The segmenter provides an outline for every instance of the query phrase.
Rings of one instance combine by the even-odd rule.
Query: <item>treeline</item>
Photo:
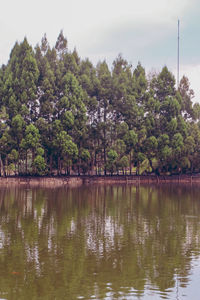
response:
[[[66,38],[61,30],[54,47],[50,47],[45,34],[40,44],[33,49],[25,38],[22,43],[16,43],[12,50],[7,65],[2,65],[0,72],[0,172],[1,176],[14,175],[81,174],[146,173],[175,173],[198,172],[200,168],[200,105],[191,103],[194,93],[190,88],[188,79],[184,75],[177,90],[175,83],[175,78],[166,66],[158,73],[146,75],[144,69],[140,63],[134,68],[120,55],[114,60],[111,71],[105,61],[99,63],[95,67],[88,59],[82,60],[76,50],[69,52]]]

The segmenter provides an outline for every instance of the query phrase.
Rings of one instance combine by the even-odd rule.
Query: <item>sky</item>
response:
[[[177,28],[178,18],[180,21],[180,79],[184,74],[188,77],[192,88],[195,93],[194,102],[200,102],[200,87],[199,83],[200,75],[200,5],[197,0],[103,0],[99,1],[95,0],[22,0],[0,0],[1,4],[0,27],[0,65],[7,62],[11,51],[16,41],[21,42],[26,35],[29,42],[33,47],[40,42],[45,33],[51,46],[54,46],[60,31],[62,30],[68,41],[68,47],[72,52],[75,47],[82,59],[89,58],[94,64],[105,59],[111,68],[112,63],[119,53],[135,68],[139,60],[148,73],[154,71],[159,72],[165,64],[177,79]]]

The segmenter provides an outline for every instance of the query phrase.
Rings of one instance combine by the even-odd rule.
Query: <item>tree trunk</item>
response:
[[[52,176],[53,172],[53,156],[54,155],[50,154],[50,173]]]
[[[57,172],[58,177],[60,174],[60,157],[58,155],[58,159]]]
[[[19,164],[19,160],[18,158],[17,165],[18,175],[19,177],[20,169]]]
[[[26,176],[28,172],[27,159],[27,149],[25,155],[26,156],[25,159],[25,168]]]
[[[104,174],[105,176],[107,172],[106,167],[106,150],[104,145]]]
[[[5,165],[1,157],[0,156],[1,168],[1,176],[5,177],[6,173],[5,175]]]
[[[5,164],[6,168],[5,169],[5,175],[8,176],[8,158],[6,154],[6,158],[5,162],[6,160]]]
[[[193,174],[193,163],[190,159],[191,169],[190,167],[191,171],[191,174]]]
[[[32,149],[32,173],[35,174],[36,172],[36,170],[34,166],[35,154],[35,149]]]
[[[148,158],[150,166],[152,170],[153,173],[155,171],[154,167],[153,169],[152,161],[153,160],[149,159]]]
[[[107,114],[106,109],[106,105],[104,102],[104,126],[103,130],[104,142],[104,175],[106,175],[106,130]]]

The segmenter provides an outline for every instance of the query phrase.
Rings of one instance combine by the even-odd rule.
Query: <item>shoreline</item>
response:
[[[154,175],[112,175],[114,176],[108,175],[102,175],[98,176],[94,175],[67,176],[43,177],[36,177],[32,176],[28,177],[0,177],[0,186],[14,186],[18,185],[21,186],[25,185],[32,186],[57,187],[62,186],[74,186],[74,187],[83,185],[98,184],[137,184],[135,185],[144,184],[152,184],[181,183],[190,184],[194,183],[196,184],[200,183],[200,174],[195,174],[191,175],[176,175],[166,176],[162,175],[158,176]]]

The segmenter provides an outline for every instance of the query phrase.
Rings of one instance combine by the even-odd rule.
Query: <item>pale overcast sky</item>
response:
[[[47,0],[19,0],[15,1],[11,0],[1,1],[0,30],[0,64],[7,63],[10,52],[16,41],[21,42],[25,35],[33,47],[40,41],[45,32],[52,47],[55,43],[61,28],[67,38],[70,51],[75,47],[82,59],[87,57],[95,64],[100,60],[106,59],[110,66],[119,53],[135,67],[139,60],[145,68],[147,73],[152,69],[159,70],[166,64],[176,77],[177,71],[177,22],[180,18],[180,78],[184,74],[188,77],[196,95],[195,100],[200,102],[200,87],[199,83],[200,77],[200,4],[198,0],[103,0],[99,1],[95,0],[59,0],[55,1]]]

